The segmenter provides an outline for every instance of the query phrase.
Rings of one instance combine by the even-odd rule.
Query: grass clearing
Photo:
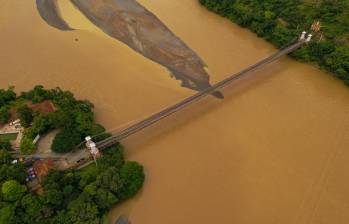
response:
[[[1,134],[0,137],[0,141],[2,142],[6,142],[11,141],[16,139],[18,134],[16,133],[12,133],[14,134]]]

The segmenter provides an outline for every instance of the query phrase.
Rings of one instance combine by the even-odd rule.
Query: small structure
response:
[[[309,43],[310,42],[312,38],[312,34],[309,34],[306,39],[306,42]]]
[[[92,156],[94,160],[98,159],[101,155],[99,150],[96,145],[96,143],[91,140],[93,139],[89,136],[88,136],[85,138],[86,142],[86,146]]]
[[[40,135],[38,134],[33,141],[34,146],[39,140],[40,138]]]
[[[93,142],[91,137],[90,136],[88,136],[86,137],[85,138],[87,148],[91,142]]]
[[[299,39],[301,42],[301,40],[305,40],[305,37],[307,33],[306,31],[303,31]]]
[[[17,125],[15,124],[20,124],[20,119],[16,119],[15,121],[9,123],[10,126]]]

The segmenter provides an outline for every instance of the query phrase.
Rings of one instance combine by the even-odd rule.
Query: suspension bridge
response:
[[[148,127],[173,114],[196,102],[220,89],[225,87],[233,82],[238,80],[250,74],[254,71],[263,67],[296,50],[306,43],[311,40],[311,35],[310,33],[306,39],[305,36],[305,32],[303,32],[301,38],[297,42],[286,48],[280,50],[268,57],[252,65],[237,73],[232,75],[208,88],[189,97],[173,105],[166,108],[161,111],[150,116],[141,121],[134,124],[122,130],[110,137],[96,143],[95,144],[98,149],[103,149],[107,148],[136,133]]]
[[[275,53],[246,68],[239,72],[230,76],[206,89],[195,94],[173,105],[169,106],[158,112],[144,119],[118,131],[110,137],[94,143],[93,138],[98,136],[86,137],[86,142],[81,143],[77,148],[81,147],[82,143],[86,143],[87,150],[77,150],[64,155],[53,156],[52,154],[42,155],[44,154],[37,154],[25,156],[21,155],[15,155],[18,157],[32,158],[36,157],[40,159],[49,158],[60,160],[62,159],[67,160],[70,166],[82,166],[86,165],[86,162],[90,161],[91,155],[95,160],[97,155],[100,155],[98,151],[105,149],[138,132],[189,106],[209,95],[212,94],[234,82],[271,63],[296,50],[305,44],[311,41],[312,37],[312,33],[306,36],[306,32],[304,31],[298,41],[283,49],[279,50]]]

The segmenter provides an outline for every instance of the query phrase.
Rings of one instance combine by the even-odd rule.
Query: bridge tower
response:
[[[311,40],[313,35],[311,34],[309,34],[306,39],[306,43],[309,43]]]
[[[92,156],[95,161],[101,156],[101,154],[98,148],[97,147],[95,142],[93,142],[91,137],[89,136],[88,136],[85,138],[86,142],[86,146]]]
[[[301,42],[301,40],[305,40],[305,39],[307,32],[305,31],[303,31],[299,39]]]

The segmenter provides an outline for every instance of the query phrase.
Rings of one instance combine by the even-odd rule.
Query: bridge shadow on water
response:
[[[281,73],[287,68],[284,63],[286,59],[284,58],[264,67],[220,90],[224,95],[224,99],[218,99],[210,95],[161,121],[123,140],[122,143],[126,146],[125,153],[126,157],[137,157],[137,154],[142,154],[146,150],[152,150],[150,147],[175,132],[179,133],[184,130],[186,126],[191,124],[191,122],[205,122],[204,118],[208,115],[214,114],[218,108],[232,103],[245,94],[264,84],[269,82]],[[151,189],[155,186],[149,183],[151,181],[162,185],[156,187],[169,187],[159,180],[153,180],[161,177],[155,175],[156,171],[149,171],[154,173],[149,175],[146,179],[145,186],[141,192],[134,198],[126,202],[125,206],[116,206],[111,212],[111,217],[115,220],[120,215],[124,215],[129,216],[132,222],[132,214],[138,210],[136,205],[139,200],[151,200],[148,198],[154,196]],[[245,194],[241,193],[245,189],[240,189],[231,194],[237,203],[231,205],[232,208],[236,206],[245,207],[244,203],[248,200]],[[237,165],[237,169],[228,171],[237,180],[244,179]],[[178,148],[178,153],[185,153],[189,149],[182,148]],[[219,159],[219,155],[212,155],[212,160]],[[217,122],[217,126],[228,125],[230,124],[222,124]],[[181,192],[181,189],[173,188],[177,191]],[[191,137],[187,135],[185,137],[190,139]],[[236,221],[239,221],[238,217],[235,217]],[[204,138],[200,141],[206,141]],[[212,135],[216,134],[212,131]],[[178,141],[182,141],[179,137]],[[173,164],[178,163],[173,161]],[[144,169],[147,169],[147,164]],[[146,191],[151,191],[144,194]],[[183,170],[179,167],[177,169]],[[217,169],[213,167],[212,169]]]
[[[152,125],[137,133],[136,133],[121,141],[125,145],[127,149],[125,152],[128,157],[136,154],[147,148],[152,144],[156,143],[158,139],[162,139],[173,132],[181,131],[186,125],[190,125],[190,122],[194,122],[199,120],[206,115],[214,113],[217,108],[228,104],[234,101],[241,96],[271,80],[280,74],[284,70],[288,68],[285,65],[287,58],[282,58],[257,70],[242,78],[219,90],[224,95],[224,99],[219,99],[211,95],[209,95],[197,102],[179,111],[163,120]],[[221,123],[216,125],[222,125]]]

